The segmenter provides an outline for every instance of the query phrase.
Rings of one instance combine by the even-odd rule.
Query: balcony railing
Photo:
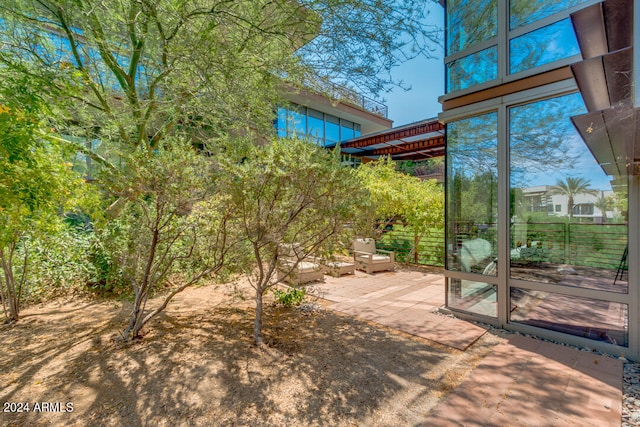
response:
[[[367,111],[385,118],[388,118],[388,107],[384,104],[371,98],[365,96],[358,93],[352,89],[330,82],[321,80],[317,80],[312,82],[309,82],[308,87],[325,94],[338,101],[354,105]]]

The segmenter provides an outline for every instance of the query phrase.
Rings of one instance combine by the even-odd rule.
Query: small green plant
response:
[[[302,288],[290,288],[286,290],[274,289],[273,291],[274,297],[277,303],[281,304],[286,307],[294,306],[298,306],[302,303],[304,299],[306,294],[306,290]]]

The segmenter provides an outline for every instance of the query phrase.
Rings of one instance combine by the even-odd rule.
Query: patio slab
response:
[[[514,334],[509,336],[506,342],[497,346],[448,397],[433,410],[430,417],[422,426],[450,426],[454,425],[475,426],[519,425],[534,426],[621,426],[623,361]]]
[[[325,276],[325,283],[314,284],[309,290],[313,294],[327,300],[335,302],[330,309],[365,319],[448,346],[461,350],[465,350],[487,331],[486,329],[469,322],[434,313],[444,304],[444,278],[440,275],[417,271],[382,272],[375,274],[367,274],[356,270],[356,274],[337,278]]]
[[[622,418],[622,396],[623,364],[621,360],[512,333],[494,348],[466,378],[463,382],[446,397],[415,427],[484,426],[620,426]],[[411,334],[464,351],[487,331],[472,323],[434,313],[444,302],[444,280],[442,276],[412,271],[397,271],[369,275],[357,271],[355,275],[339,278],[327,277],[325,281],[310,288],[311,293],[335,303],[328,308],[368,320]]]

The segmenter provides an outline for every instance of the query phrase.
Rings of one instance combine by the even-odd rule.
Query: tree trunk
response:
[[[152,277],[152,270],[155,259],[156,251],[159,239],[159,218],[156,216],[155,226],[153,232],[153,238],[151,243],[143,277],[136,296],[128,327],[125,331],[125,340],[130,340],[137,337],[143,326],[144,311],[150,290],[155,284]]]
[[[4,248],[0,252],[0,258],[4,275],[6,288],[6,301],[9,311],[7,320],[10,322],[14,322],[19,320],[19,299],[16,293],[15,280],[13,275],[12,264],[11,260],[13,251],[11,248],[8,254],[6,254]]]
[[[145,284],[143,284],[137,293],[134,302],[134,306],[130,318],[129,324],[124,333],[125,340],[130,340],[138,336],[141,329],[140,321],[144,313],[142,308],[146,302],[146,293],[147,295]]]
[[[254,323],[254,340],[256,345],[261,346],[264,344],[264,341],[262,333],[262,321],[263,299],[263,290],[261,285],[256,286],[256,313]]]

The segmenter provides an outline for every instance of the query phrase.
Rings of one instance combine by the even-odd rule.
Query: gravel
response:
[[[624,369],[623,394],[622,423],[622,427],[640,426],[640,363],[634,363],[625,360]]]

